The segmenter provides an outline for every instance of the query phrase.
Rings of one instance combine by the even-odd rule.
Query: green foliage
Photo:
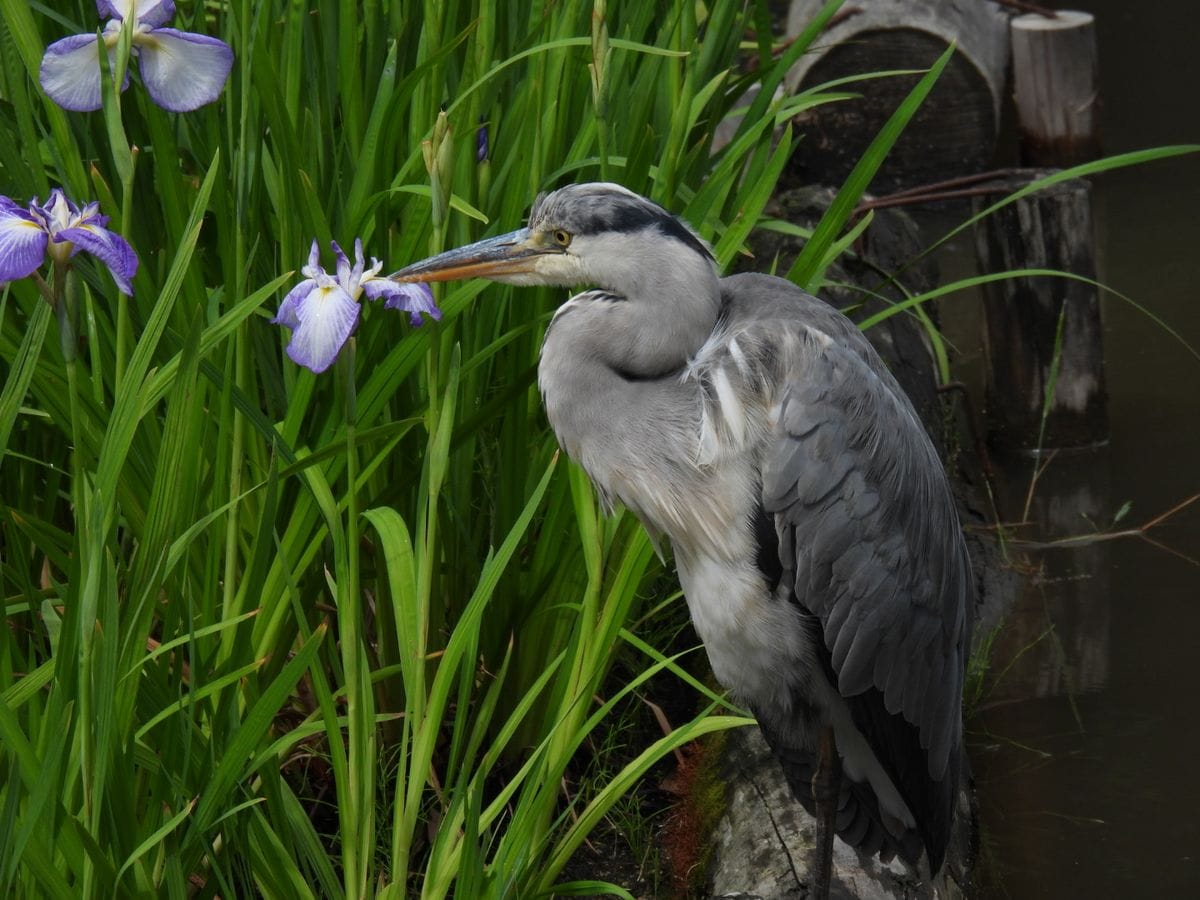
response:
[[[65,340],[33,280],[0,291],[0,575],[7,626],[0,634],[0,895],[547,896],[570,855],[620,795],[676,745],[746,719],[703,715],[637,755],[609,781],[564,810],[558,788],[574,754],[620,700],[655,672],[675,666],[625,630],[658,563],[646,536],[629,517],[604,518],[582,473],[558,459],[533,387],[537,347],[556,296],[466,283],[441,294],[442,324],[413,330],[403,317],[370,305],[336,368],[315,377],[282,354],[286,335],[268,322],[314,239],[350,246],[356,237],[391,266],[519,224],[535,193],[567,181],[611,177],[689,217],[727,263],[756,224],[793,143],[771,137],[790,110],[771,98],[785,68],[817,30],[773,62],[762,42],[755,71],[739,66],[739,41],[767,4],[605,4],[263,0],[180,4],[174,26],[222,37],[237,55],[222,99],[187,115],[152,105],[131,62],[133,85],[94,114],[66,113],[42,94],[36,75],[47,43],[97,26],[92,0],[57,7],[0,0],[0,192],[22,203],[61,185],[76,200],[97,199],[142,260],[132,299],[119,295],[105,269],[77,256]],[[646,670],[601,708],[592,701],[618,647],[643,653]],[[714,152],[714,132],[754,81],[765,86],[722,149]],[[476,129],[486,125],[491,153],[476,161]]]
[[[749,720],[705,713],[630,758],[566,806],[559,789],[581,747],[655,672],[672,671],[717,705],[721,699],[632,630],[658,565],[648,537],[629,516],[604,517],[582,472],[558,457],[534,388],[537,349],[557,296],[467,282],[441,292],[442,323],[419,328],[371,303],[335,368],[317,377],[284,356],[285,333],[268,322],[314,239],[364,247],[393,266],[518,225],[536,193],[567,181],[612,178],[687,217],[727,265],[758,223],[794,143],[786,121],[805,108],[847,96],[827,88],[779,101],[774,89],[841,4],[831,0],[801,37],[771,56],[768,2],[503,4],[493,0],[238,1],[180,4],[174,26],[219,36],[235,49],[234,71],[219,102],[184,115],[158,109],[136,82],[121,95],[108,79],[103,111],[67,114],[42,93],[36,76],[47,43],[97,26],[92,0],[50,6],[0,0],[0,192],[22,203],[61,185],[75,200],[97,199],[142,260],[132,299],[119,294],[105,269],[79,256],[65,281],[22,280],[0,291],[0,583],[7,626],[0,634],[0,896],[537,896],[623,890],[594,881],[557,884],[570,855],[637,780],[681,743]],[[945,63],[943,56],[869,149],[797,262],[794,277],[812,286],[857,233],[849,217],[875,170]],[[597,706],[597,691],[617,652],[634,653],[644,668]],[[739,41],[755,25],[754,67]],[[479,161],[475,135],[484,126],[490,151]],[[913,307],[955,285],[895,306]]]

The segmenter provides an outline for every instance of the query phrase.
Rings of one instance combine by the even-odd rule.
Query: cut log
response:
[[[1003,447],[1026,450],[1089,446],[1108,438],[1101,317],[1097,289],[1079,280],[1048,277],[1007,279],[984,286],[987,368],[986,406],[991,441]],[[1072,179],[1014,202],[985,219],[976,230],[979,264],[984,272],[1024,269],[1053,269],[1095,280],[1095,253],[1088,181]],[[1045,170],[1032,170],[996,186],[1005,194],[1049,173]],[[1062,317],[1061,343],[1056,342]]]
[[[954,41],[959,48],[873,181],[871,192],[883,193],[986,169],[993,160],[1009,56],[1009,19],[1003,8],[987,0],[860,0],[844,7],[842,16],[815,43],[790,72],[785,84],[794,93],[843,77],[884,70],[928,68]],[[805,136],[793,158],[791,176],[801,182],[840,183],[921,76],[894,76],[844,85],[836,90],[860,93],[861,97],[820,106],[798,117],[797,126]],[[822,0],[792,0],[787,25],[788,37],[799,34],[823,4]]]
[[[1011,23],[1014,98],[1019,129],[1021,158],[1025,165],[1067,167],[1097,158],[1100,153],[1097,51],[1093,16],[1084,12],[1059,11],[1055,19],[1032,14],[1015,17]]]

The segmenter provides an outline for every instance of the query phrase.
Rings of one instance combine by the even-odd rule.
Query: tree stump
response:
[[[1095,445],[1108,438],[1100,304],[1097,290],[1087,282],[1055,277],[1020,278],[994,282],[984,287],[987,369],[986,403],[989,433],[994,443],[1012,449],[1031,450]],[[982,271],[991,272],[1019,269],[1053,269],[1095,279],[1094,245],[1089,184],[1081,179],[1073,179],[1023,198],[990,215],[976,230],[978,257]],[[1047,174],[1045,170],[1033,170],[996,185],[1005,194]],[[1062,318],[1061,343],[1056,342]]]
[[[1009,15],[991,0],[859,0],[844,7],[840,20],[826,30],[790,72],[785,85],[793,93],[842,77],[883,70],[928,68],[954,41],[959,47],[926,100],[885,161],[869,190],[878,194],[983,170],[991,163],[997,137],[1009,55]],[[842,85],[838,90],[860,93],[861,97],[820,106],[797,117],[797,126],[805,135],[791,163],[793,177],[804,182],[840,183],[921,76],[912,74]],[[787,23],[787,37],[798,35],[824,3],[820,0],[792,0]]]
[[[1093,16],[1083,12],[1059,11],[1055,19],[1033,14],[1015,17],[1011,23],[1014,95],[1019,129],[1021,158],[1024,165],[1067,167],[1096,158],[1100,155],[1097,51]]]

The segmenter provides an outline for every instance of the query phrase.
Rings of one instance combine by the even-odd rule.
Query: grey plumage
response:
[[[971,590],[970,570],[953,501],[941,462],[904,393],[859,330],[841,314],[780,278],[750,274],[719,279],[710,251],[689,228],[654,204],[613,184],[571,185],[537,199],[527,228],[409,266],[392,276],[401,280],[441,280],[476,275],[519,284],[597,285],[562,304],[545,337],[538,378],[550,422],[566,452],[583,466],[607,503],[628,506],[654,536],[669,539],[690,610],[718,679],[754,711],[798,798],[811,808],[816,743],[821,727],[832,727],[845,773],[837,814],[838,835],[863,850],[916,860],[924,846],[932,871],[939,869],[949,833],[962,744],[961,701]]]

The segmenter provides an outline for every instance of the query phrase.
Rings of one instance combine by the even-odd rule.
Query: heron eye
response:
[[[564,229],[556,229],[552,234],[555,243],[561,247],[565,248],[571,243],[572,235]]]

